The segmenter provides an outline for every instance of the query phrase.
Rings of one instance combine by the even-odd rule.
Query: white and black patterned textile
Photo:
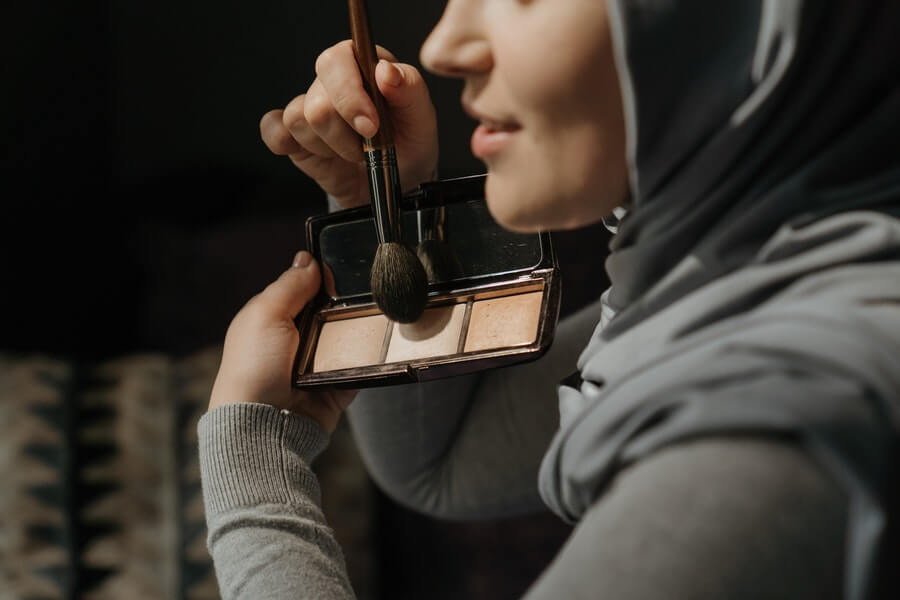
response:
[[[202,600],[219,598],[212,566],[205,544],[205,529],[196,452],[196,422],[205,409],[219,357],[218,348],[177,361],[160,355],[141,355],[89,366],[46,357],[0,357],[0,538],[0,600],[136,598]]]

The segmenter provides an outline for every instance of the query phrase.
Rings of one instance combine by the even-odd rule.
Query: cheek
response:
[[[523,138],[517,148],[504,163],[492,165],[489,169],[486,190],[488,208],[499,224],[514,231],[530,231],[560,229],[568,229],[596,221],[617,205],[617,201],[609,197],[614,187],[608,184],[618,178],[618,173],[604,173],[604,166],[609,164],[608,158],[601,152],[591,128],[582,126],[581,130],[554,129],[555,135]]]
[[[503,64],[503,85],[523,125],[522,139],[517,140],[514,151],[490,164],[487,186],[488,206],[500,224],[514,230],[567,229],[597,221],[622,202],[627,192],[624,128],[618,82],[611,48],[603,32],[580,32],[565,44],[558,44],[556,52],[536,52],[537,45],[505,57],[516,62]],[[578,31],[579,27],[573,23],[570,29]]]

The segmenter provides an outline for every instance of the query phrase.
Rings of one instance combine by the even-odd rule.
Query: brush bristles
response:
[[[388,318],[399,323],[410,323],[416,321],[421,315],[426,304],[428,279],[422,264],[412,250],[403,243],[384,243],[378,245],[371,272],[371,289],[375,302]]]
[[[416,251],[417,255],[425,270],[429,283],[437,283],[449,281],[460,276],[461,268],[460,264],[450,245],[441,240],[429,239],[419,242]]]

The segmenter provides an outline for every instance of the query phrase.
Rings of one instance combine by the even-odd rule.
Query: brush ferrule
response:
[[[399,202],[401,195],[396,153],[393,147],[385,149],[372,149],[366,151],[366,160],[369,182],[371,202],[375,219],[376,231],[379,243],[402,242],[399,208]]]

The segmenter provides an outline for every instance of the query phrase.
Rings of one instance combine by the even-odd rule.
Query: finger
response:
[[[352,50],[352,41],[345,40],[324,51],[316,60],[316,73],[338,114],[359,134],[365,137],[371,137],[376,133],[379,120],[374,104],[364,88],[362,78]],[[397,60],[390,52],[381,47],[376,47],[377,56],[392,60]]]
[[[367,172],[364,162],[351,163],[338,159],[326,159],[310,154],[304,157],[297,155],[291,155],[291,159],[298,168],[315,180],[322,189],[337,199],[340,205],[344,208],[368,204],[369,200]]]
[[[319,267],[309,252],[301,251],[296,256],[292,266],[260,293],[255,300],[265,306],[268,314],[278,319],[293,319],[316,294],[319,289],[321,281]]]
[[[320,80],[316,79],[309,89],[303,102],[303,120],[307,125],[297,131],[296,135],[312,135],[331,150],[335,154],[348,161],[354,162],[363,160],[362,149],[362,142],[358,133],[352,129],[337,111]]]
[[[289,131],[291,136],[304,151],[302,155],[312,154],[326,158],[334,158],[338,156],[319,136],[312,128],[306,118],[305,111],[308,93],[297,96],[286,106],[282,115],[283,126]]]
[[[260,122],[260,133],[263,141],[270,151],[277,155],[282,156],[293,154],[303,150],[283,123],[282,118],[283,110],[272,110],[263,115]]]
[[[406,110],[422,105],[430,105],[431,101],[427,86],[421,73],[413,65],[381,59],[376,66],[376,82],[389,107],[393,109]]]
[[[390,109],[393,123],[401,129],[411,129],[423,135],[431,135],[423,128],[435,126],[436,122],[435,110],[425,81],[420,72],[411,65],[382,59],[376,67],[376,82]]]
[[[313,129],[306,119],[306,104],[309,91],[305,94],[301,94],[288,103],[281,118],[282,122],[296,142],[310,153],[325,158],[334,158],[338,156]],[[315,81],[309,89],[315,93]]]

